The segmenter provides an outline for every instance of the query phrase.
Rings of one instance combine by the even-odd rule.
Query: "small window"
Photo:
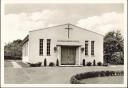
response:
[[[40,44],[39,47],[40,45],[39,50],[39,55],[42,56],[43,54],[43,39],[40,39],[39,44]]]
[[[50,48],[51,40],[49,39],[47,39],[47,56],[50,56]]]
[[[85,41],[85,55],[88,55],[88,41]]]
[[[91,41],[91,55],[94,55],[94,41]]]

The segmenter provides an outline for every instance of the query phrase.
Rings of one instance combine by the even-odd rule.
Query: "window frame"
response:
[[[91,55],[94,56],[95,55],[94,52],[94,45],[95,41],[91,41]]]
[[[44,49],[43,46],[44,39],[39,39],[39,56],[43,56],[44,53],[43,52]]]
[[[85,43],[85,53],[84,51],[85,55],[86,56],[90,55],[88,53],[88,47],[89,41],[86,40]]]
[[[47,39],[47,54],[46,52],[47,56],[49,56],[51,55],[51,39]]]

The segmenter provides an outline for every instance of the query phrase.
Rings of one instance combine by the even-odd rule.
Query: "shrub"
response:
[[[87,62],[87,66],[91,66],[93,64],[91,62]]]
[[[105,74],[105,76],[107,76],[111,75],[109,71],[106,71]]]
[[[98,74],[102,77],[105,76],[105,71],[102,71]]]
[[[83,66],[85,66],[85,59],[83,59]]]
[[[97,65],[100,66],[103,64],[100,62],[98,62]]]
[[[79,80],[74,77],[76,76],[72,76],[70,80],[70,83],[73,84],[80,84]]]
[[[93,61],[93,66],[97,65],[96,64],[96,61],[94,59]]]
[[[73,84],[81,84],[80,80],[94,77],[98,77],[101,76],[99,77],[108,76],[119,76],[124,75],[124,72],[122,71],[96,71],[92,72],[88,72],[77,74],[76,75],[71,77],[70,82]]]
[[[114,52],[112,55],[110,62],[110,64],[119,65],[120,65],[124,64],[124,60],[123,55],[124,57],[123,52]]]
[[[70,82],[73,84],[81,84],[80,80],[94,77],[98,77],[101,76],[99,77],[108,76],[116,76],[121,75],[119,76],[124,75],[124,72],[122,71],[94,71],[92,72],[88,72],[77,74],[71,77]]]
[[[45,57],[44,62],[44,66],[47,66],[47,61]]]
[[[59,66],[59,60],[57,58],[56,65],[57,66]]]
[[[51,63],[50,61],[49,66],[54,66],[55,65],[52,61]]]
[[[43,62],[40,62],[36,63],[29,63],[30,67],[40,67],[42,63]]]
[[[37,62],[38,66],[41,66],[42,62],[38,62],[38,64]]]

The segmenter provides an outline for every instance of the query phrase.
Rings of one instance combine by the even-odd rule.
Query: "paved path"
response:
[[[11,62],[14,68],[23,68],[21,66],[14,61]]]

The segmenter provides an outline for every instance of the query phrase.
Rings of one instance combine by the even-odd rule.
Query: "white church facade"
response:
[[[83,61],[84,58],[85,62],[92,62],[92,64],[95,59],[96,62],[102,62],[103,64],[103,35],[93,32],[77,26],[70,24],[62,24],[64,25],[60,25],[37,30],[29,31],[29,33],[25,39],[23,40],[22,55],[22,61],[26,63],[35,63],[42,62],[42,67],[44,64],[44,59],[46,59],[48,64],[52,62],[52,63],[56,64],[58,58],[59,64],[59,66],[66,66],[70,65],[74,66],[78,66],[82,65]]]

